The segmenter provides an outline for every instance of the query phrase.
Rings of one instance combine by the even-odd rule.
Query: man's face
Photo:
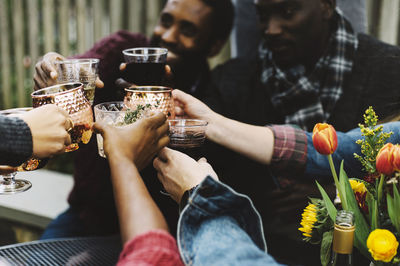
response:
[[[169,49],[167,63],[173,67],[182,64],[188,63],[197,64],[199,59],[206,58],[211,46],[210,37],[212,30],[211,15],[212,17],[212,9],[200,0],[169,0],[162,11],[157,25],[154,30],[151,43],[156,46],[160,46]]]
[[[328,8],[327,5],[323,4],[324,0],[255,0],[255,4],[259,15],[260,24],[263,35],[267,43],[267,47],[272,51],[274,59],[279,66],[290,66],[295,64],[304,63],[308,58],[313,57],[314,53],[320,49],[324,42],[324,36],[326,36],[326,29],[327,21],[324,15],[324,11]]]

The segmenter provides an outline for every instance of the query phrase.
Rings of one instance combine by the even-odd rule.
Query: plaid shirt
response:
[[[280,188],[288,186],[290,182],[286,179],[281,177],[288,177],[291,181],[295,175],[296,176],[304,172],[307,160],[307,137],[305,132],[296,126],[288,125],[273,125],[268,127],[273,131],[274,137],[274,149],[270,168],[279,183]]]
[[[324,56],[320,58],[310,75],[306,76],[306,70],[304,66],[300,65],[296,66],[284,71],[277,66],[273,60],[272,52],[268,50],[265,42],[262,42],[259,49],[260,57],[263,63],[263,69],[261,75],[261,81],[269,90],[273,106],[284,115],[286,124],[295,124],[306,130],[311,130],[316,123],[321,122],[326,122],[334,108],[336,103],[342,94],[342,88],[345,78],[351,74],[353,63],[353,57],[358,45],[358,41],[349,22],[343,16],[341,10],[336,8],[336,19],[337,27],[336,31],[332,33],[327,51]]]

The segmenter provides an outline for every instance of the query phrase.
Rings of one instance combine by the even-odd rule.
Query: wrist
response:
[[[179,213],[181,213],[183,209],[184,209],[187,204],[189,199],[199,185],[199,184],[185,191],[181,197],[179,203]]]
[[[224,117],[216,113],[212,112],[209,117],[208,120],[208,124],[206,130],[206,135],[207,139],[211,140],[211,141],[219,143],[218,142],[218,136],[222,134],[220,134],[221,128],[221,120]]]

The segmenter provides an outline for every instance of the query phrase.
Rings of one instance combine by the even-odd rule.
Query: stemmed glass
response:
[[[21,179],[14,179],[18,171],[30,171],[38,169],[44,166],[47,162],[47,160],[42,160],[31,158],[25,162],[21,165],[16,167],[8,166],[0,166],[0,172],[3,179],[0,183],[0,194],[13,194],[25,191],[29,189],[33,185],[29,181]],[[17,108],[4,110],[0,111],[1,115],[11,116],[15,116],[32,110],[32,107],[26,107],[24,108]]]
[[[87,144],[90,140],[92,133],[91,127],[93,122],[93,114],[91,106],[89,102],[84,95],[83,87],[83,83],[68,83],[64,84],[60,84],[38,90],[31,94],[34,108],[47,104],[54,104],[66,110],[70,117],[73,123],[73,128],[69,132],[71,136],[71,144],[66,148],[66,152],[77,150],[79,147],[79,143]]]

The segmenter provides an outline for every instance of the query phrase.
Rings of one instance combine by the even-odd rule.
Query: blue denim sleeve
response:
[[[228,186],[217,181],[208,176],[199,186],[190,197],[187,205],[182,212],[178,224],[178,246],[184,263],[188,265],[278,265],[275,261],[266,251],[266,244],[264,239],[261,218],[251,201],[247,196],[237,193]]]
[[[333,160],[337,171],[339,171],[342,160],[344,160],[344,168],[348,176],[361,178],[365,174],[362,170],[362,165],[358,160],[354,158],[354,153],[361,155],[360,145],[355,143],[358,139],[362,139],[361,133],[359,127],[345,133],[341,132],[337,132],[338,138],[338,145],[337,149],[333,155]],[[306,176],[312,178],[331,178],[331,173],[328,161],[327,156],[319,154],[314,148],[312,140],[312,133],[307,132],[307,153]],[[388,142],[395,144],[400,142],[400,122],[391,122],[383,124],[383,131],[386,132],[392,131],[393,133]]]

